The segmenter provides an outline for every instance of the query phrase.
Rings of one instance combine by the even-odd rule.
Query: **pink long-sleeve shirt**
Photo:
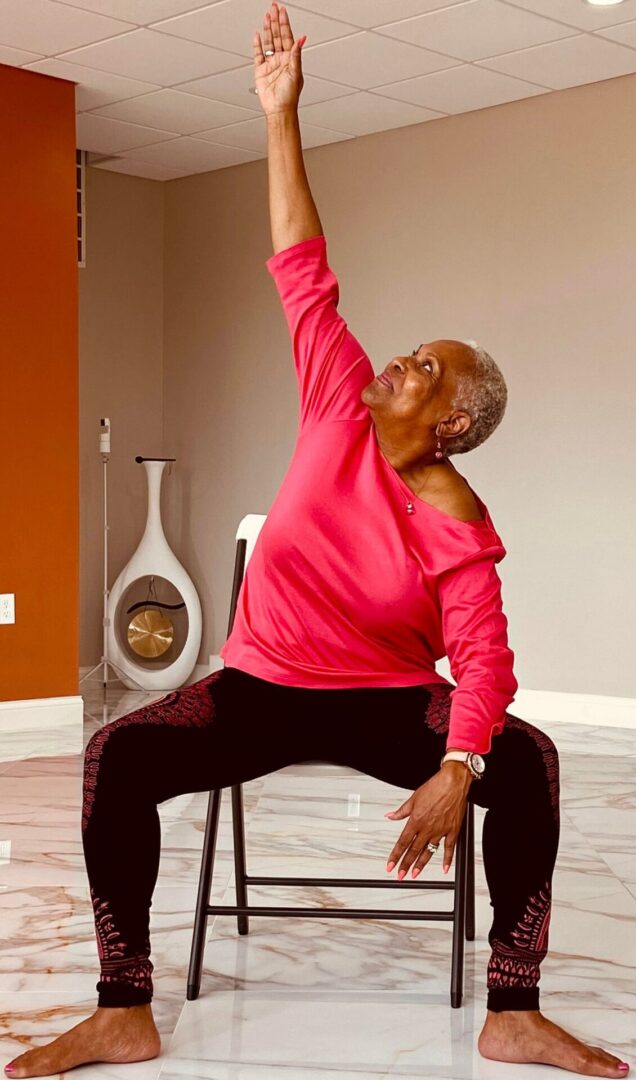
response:
[[[375,376],[369,358],[337,310],[340,287],[328,263],[324,235],[299,242],[267,259],[266,266],[276,283],[291,336],[300,399],[297,441],[292,460],[257,539],[242,581],[233,628],[219,653],[227,665],[275,683],[314,688],[387,687],[450,682],[435,670],[435,660],[447,655],[455,687],[451,693],[450,724],[446,745],[484,753],[490,749],[492,736],[503,729],[506,711],[517,690],[496,564],[507,554],[483,501],[474,493],[485,520],[461,521],[414,495],[380,450],[370,412],[359,396]]]

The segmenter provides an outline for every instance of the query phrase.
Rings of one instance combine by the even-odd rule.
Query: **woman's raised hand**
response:
[[[286,8],[274,1],[264,17],[262,40],[258,30],[253,34],[255,86],[258,91],[258,98],[266,115],[296,109],[304,82],[301,67],[301,50],[307,36],[294,40]],[[272,51],[274,55],[266,56],[265,52]]]

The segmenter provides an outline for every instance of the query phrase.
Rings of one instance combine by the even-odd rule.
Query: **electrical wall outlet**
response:
[[[15,624],[15,594],[0,594],[0,624]]]

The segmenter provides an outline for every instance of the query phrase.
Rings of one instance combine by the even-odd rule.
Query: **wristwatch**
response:
[[[474,779],[481,779],[485,771],[485,762],[483,757],[479,754],[468,751],[453,750],[446,753],[441,762],[442,766],[447,761],[458,761],[464,763],[468,768]]]

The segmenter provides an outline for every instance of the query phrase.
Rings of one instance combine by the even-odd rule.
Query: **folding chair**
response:
[[[455,850],[455,879],[448,881],[403,880],[398,886],[394,881],[348,878],[266,877],[249,875],[247,870],[242,785],[231,786],[236,905],[209,904],[217,836],[222,789],[211,790],[209,799],[187,986],[187,1000],[195,1000],[199,996],[207,923],[209,915],[236,915],[239,935],[248,934],[250,916],[317,918],[337,918],[430,921],[453,921],[450,996],[452,1008],[461,1007],[463,993],[464,939],[472,941],[475,935],[474,838],[474,806],[469,802]],[[454,904],[450,911],[262,906],[250,905],[247,892],[249,886],[311,886],[365,888],[394,888],[420,890],[451,890]],[[266,516],[249,514],[241,520],[236,536],[236,550],[228,635],[233,627],[238,597],[246,565]],[[323,764],[319,760],[309,764]]]

